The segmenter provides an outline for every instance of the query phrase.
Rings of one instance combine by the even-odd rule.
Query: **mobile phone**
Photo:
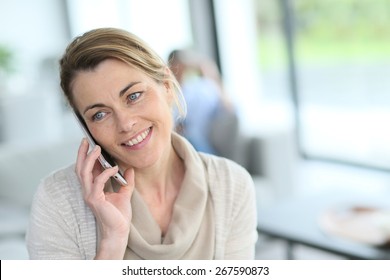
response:
[[[88,129],[83,119],[77,113],[72,110],[77,122],[87,139],[89,143],[91,149],[93,149],[96,145],[96,143],[94,139]],[[102,148],[101,149],[101,154],[98,159],[103,168],[106,169],[110,168],[116,165],[109,154]],[[114,176],[113,174],[114,179],[121,185],[127,185],[127,181],[124,178],[120,171],[118,171]]]

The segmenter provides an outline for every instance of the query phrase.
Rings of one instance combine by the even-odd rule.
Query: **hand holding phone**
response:
[[[96,145],[96,143],[92,136],[88,130],[84,122],[78,114],[72,110],[77,122],[87,139],[89,143],[91,149],[93,149]],[[106,169],[112,168],[115,164],[111,159],[111,158],[108,153],[101,149],[101,154],[98,159],[103,168]],[[127,185],[127,181],[124,178],[120,171],[119,171],[112,177],[121,185]],[[111,163],[107,160],[110,159]]]

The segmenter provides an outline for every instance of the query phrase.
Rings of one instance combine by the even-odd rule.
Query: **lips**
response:
[[[126,146],[133,147],[135,145],[142,143],[147,137],[149,134],[151,130],[151,128],[148,128],[143,132],[139,134],[133,138],[122,144]]]

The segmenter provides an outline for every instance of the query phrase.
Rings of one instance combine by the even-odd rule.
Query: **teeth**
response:
[[[131,146],[135,145],[141,142],[146,138],[150,131],[150,128],[148,129],[139,135],[137,137],[130,140],[126,143],[126,145]]]

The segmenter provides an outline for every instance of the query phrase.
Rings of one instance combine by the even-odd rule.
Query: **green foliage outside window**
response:
[[[351,61],[357,62],[390,61],[390,0],[290,0],[294,10],[295,22],[294,21],[295,48],[298,58],[305,63],[340,63]],[[263,0],[257,1],[259,40],[259,49],[261,61],[265,66],[279,63],[284,60],[282,49],[284,48],[284,39],[281,35],[282,18],[280,8],[280,0]]]
[[[8,48],[4,46],[0,45],[0,72],[8,73],[13,71],[13,55],[12,51]]]

